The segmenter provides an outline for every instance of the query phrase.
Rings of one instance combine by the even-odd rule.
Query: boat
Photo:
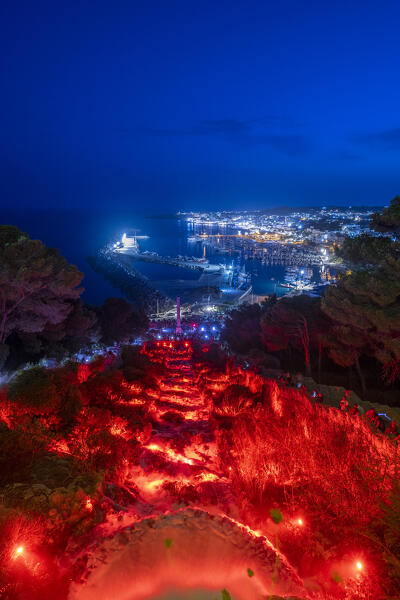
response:
[[[296,289],[296,286],[292,284],[286,283],[282,283],[278,282],[278,285],[281,287],[292,289]]]

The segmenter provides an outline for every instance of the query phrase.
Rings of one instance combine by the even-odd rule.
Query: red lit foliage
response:
[[[372,429],[367,419],[313,404],[303,391],[290,389],[235,366],[213,348],[212,353],[171,341],[145,345],[144,349],[124,348],[117,359],[100,358],[84,367],[72,364],[53,370],[33,369],[20,373],[9,386],[7,401],[3,396],[0,429],[0,532],[9,548],[19,547],[21,535],[10,534],[16,521],[22,524],[24,544],[46,561],[49,572],[77,543],[81,549],[98,534],[97,525],[108,526],[126,513],[133,519],[170,510],[177,505],[202,506],[232,517],[265,535],[288,557],[303,579],[313,578],[318,600],[379,598],[393,593],[400,580],[398,564],[400,508],[396,443]],[[67,594],[60,583],[60,594],[54,597],[55,577],[35,580],[17,569],[23,595],[13,589],[16,580],[4,554],[0,558],[0,585],[10,585],[10,598],[66,598]],[[369,577],[346,572],[357,560],[364,564]]]
[[[375,564],[369,575],[369,584],[375,586],[376,598],[380,597],[381,584],[388,592],[394,589],[387,579],[385,560],[390,564],[393,579],[400,578],[400,564],[383,533],[382,522],[386,510],[395,521],[393,514],[393,495],[396,489],[396,475],[399,466],[395,445],[389,440],[373,431],[366,420],[343,413],[333,408],[328,409],[312,403],[302,392],[279,387],[272,381],[264,390],[264,401],[236,416],[230,429],[217,432],[221,461],[231,465],[232,482],[239,500],[242,520],[254,528],[270,531],[270,510],[279,507],[284,517],[279,536],[280,547],[298,569],[302,577],[317,576],[324,563],[338,564],[338,573],[343,556],[361,548]],[[295,535],[294,517],[299,514],[307,516],[307,526],[301,535]],[[344,593],[344,587],[331,579],[334,594]],[[354,597],[361,598],[368,592],[359,590]]]

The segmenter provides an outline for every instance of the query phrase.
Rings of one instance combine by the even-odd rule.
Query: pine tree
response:
[[[301,349],[304,355],[305,369],[308,376],[311,372],[311,346],[314,345],[318,347],[323,326],[321,315],[319,299],[304,295],[291,298],[284,298],[278,302],[268,311],[263,316],[261,320],[262,338],[267,349],[271,351],[284,350],[290,346]]]
[[[400,196],[397,196],[391,200],[390,205],[381,212],[374,213],[371,218],[370,226],[377,231],[391,233],[398,236],[400,233]]]
[[[383,366],[387,379],[393,379],[394,374],[399,372],[398,366],[400,361],[400,243],[389,238],[375,238],[366,234],[352,240],[346,240],[340,253],[347,261],[353,261],[354,269],[341,277],[336,285],[328,287],[322,302],[322,309],[334,322],[333,328],[325,335],[324,342],[332,359],[343,366],[356,365],[365,392],[365,386],[359,362],[359,358],[363,355],[374,356]]]
[[[56,325],[65,319],[72,309],[73,303],[84,290],[78,287],[83,277],[76,267],[67,263],[55,248],[47,248],[40,240],[31,240],[28,235],[11,226],[0,226],[0,345],[4,345],[11,333],[41,333],[47,326]]]

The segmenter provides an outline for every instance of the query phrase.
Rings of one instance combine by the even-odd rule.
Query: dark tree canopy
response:
[[[400,230],[400,196],[396,196],[391,200],[390,205],[381,212],[374,213],[371,218],[370,227],[376,231],[392,233],[399,236]]]
[[[322,332],[326,327],[326,323],[324,324],[321,312],[319,299],[303,294],[298,296],[283,298],[267,311],[263,315],[261,320],[262,338],[265,345],[269,351],[285,350],[290,346],[301,349],[304,355],[306,373],[310,372],[311,364],[310,355],[311,345],[319,346]]]
[[[337,249],[337,255],[342,258],[346,262],[360,265],[361,266],[378,265],[385,262],[391,258],[400,258],[400,242],[395,243],[388,237],[378,237],[365,233],[353,238],[347,237],[344,241],[342,246]]]
[[[277,297],[273,296],[268,302],[265,302],[260,305],[256,304],[252,305],[244,305],[230,312],[226,320],[224,329],[221,334],[221,340],[228,343],[229,347],[235,352],[242,354],[248,354],[251,350],[263,347],[261,335],[261,317],[268,308],[274,305]]]
[[[101,341],[107,344],[111,344],[115,342],[127,342],[146,331],[148,326],[148,319],[146,315],[140,311],[131,303],[122,298],[108,298],[101,307],[97,310],[101,331]]]
[[[83,290],[77,287],[80,283],[83,277],[76,267],[70,264],[53,248],[47,248],[40,240],[32,240],[17,228],[9,226],[0,226],[0,343],[4,343],[12,333],[41,333],[47,326],[56,325],[65,319],[72,310],[72,302],[77,299]]]
[[[337,348],[341,348],[341,358],[339,364],[354,364],[358,356],[365,354],[373,356],[383,364],[400,359],[400,260],[392,262],[392,268],[391,272],[383,268],[357,270],[342,277],[336,286],[332,286],[327,289],[323,301],[322,307],[324,311],[336,324],[332,333],[332,339],[336,340],[331,347],[331,357],[338,361],[338,353]]]
[[[357,238],[345,240],[340,254],[346,259],[353,262],[353,270],[340,277],[337,284],[327,289],[322,304],[322,309],[334,322],[333,328],[326,334],[325,339],[331,358],[339,364],[346,366],[356,364],[360,374],[359,359],[362,355],[372,356],[383,365],[388,379],[392,379],[391,374],[398,372],[397,367],[400,361],[400,243],[387,237],[375,237],[363,234]],[[389,208],[373,216],[373,225],[382,222],[396,224],[396,215],[400,207],[400,196],[392,201]]]

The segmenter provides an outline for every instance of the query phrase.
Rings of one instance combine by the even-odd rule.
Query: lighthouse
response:
[[[182,327],[181,328],[180,309],[180,297],[177,297],[177,319],[176,330],[176,334],[179,335],[183,334]]]

